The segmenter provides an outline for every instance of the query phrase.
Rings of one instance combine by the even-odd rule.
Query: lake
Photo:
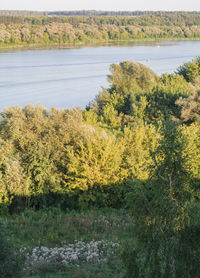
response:
[[[48,108],[52,106],[60,108],[80,107],[83,108],[91,101],[95,98],[102,86],[109,87],[106,77],[109,73],[109,68],[110,64],[128,60],[140,62],[148,66],[160,75],[165,72],[172,73],[182,64],[200,55],[200,41],[162,42],[153,43],[149,42],[135,43],[129,43],[107,44],[100,46],[63,49],[19,50],[12,50],[0,52],[0,110],[6,107],[12,106],[17,104],[22,107],[28,104],[35,104],[39,103]]]

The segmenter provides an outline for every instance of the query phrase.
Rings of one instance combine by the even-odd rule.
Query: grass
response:
[[[10,232],[12,242],[17,249],[24,247],[28,250],[32,250],[36,247],[44,246],[48,248],[56,248],[72,245],[79,241],[88,245],[92,242],[109,242],[118,243],[118,247],[113,249],[103,250],[99,247],[99,253],[104,254],[106,261],[101,261],[97,262],[84,260],[77,261],[64,265],[60,263],[58,257],[55,262],[36,265],[31,265],[23,276],[27,278],[34,277],[34,278],[53,277],[86,278],[100,277],[104,278],[111,277],[122,278],[123,268],[120,253],[124,242],[132,239],[134,226],[131,217],[127,211],[123,209],[116,210],[114,209],[93,209],[81,212],[73,211],[64,212],[55,208],[37,211],[27,210],[19,215],[15,215],[4,217],[3,220]]]

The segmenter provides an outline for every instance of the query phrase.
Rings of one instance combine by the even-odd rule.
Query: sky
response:
[[[13,0],[0,0],[0,10],[29,10],[42,11],[79,10],[99,10],[122,11],[149,10],[160,10],[173,11],[178,10],[193,11],[200,11],[200,0],[189,0],[191,1],[183,0],[141,0],[137,1],[131,0],[73,0]]]

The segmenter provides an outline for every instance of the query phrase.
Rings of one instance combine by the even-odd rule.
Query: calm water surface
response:
[[[68,108],[78,106],[84,108],[88,103],[94,99],[101,87],[109,87],[106,77],[109,73],[109,64],[116,63],[127,60],[137,61],[146,64],[155,71],[159,75],[166,72],[172,73],[182,64],[193,59],[195,57],[200,55],[200,41],[184,41],[182,42],[170,42],[148,43],[109,45],[94,47],[87,47],[71,49],[21,50],[14,51],[0,52],[0,110],[6,107],[12,106],[17,104],[22,107],[28,104],[35,104],[39,103],[48,108],[52,106],[60,108]]]

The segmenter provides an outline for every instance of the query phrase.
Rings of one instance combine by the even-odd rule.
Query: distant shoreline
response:
[[[58,44],[60,43],[40,44],[13,44],[1,45],[0,43],[0,52],[2,52],[10,50],[30,50],[55,49],[72,49],[82,47],[89,47],[108,46],[109,44],[114,45],[120,44],[118,45],[122,46],[124,42],[124,44],[129,43],[140,43],[151,42],[155,43],[164,42],[170,41],[168,42],[189,41],[200,41],[200,38],[167,38],[152,39],[152,38],[147,39],[123,40],[117,40],[93,41],[72,43]]]
[[[23,49],[51,47],[62,47],[72,48],[81,46],[96,45],[108,43],[135,42],[179,41],[200,40],[200,13],[153,13],[141,14],[136,12],[136,16],[113,16],[109,15],[99,16],[81,16],[64,16],[59,13],[55,16],[20,16],[20,11],[17,16],[5,16],[0,14],[0,49]]]

